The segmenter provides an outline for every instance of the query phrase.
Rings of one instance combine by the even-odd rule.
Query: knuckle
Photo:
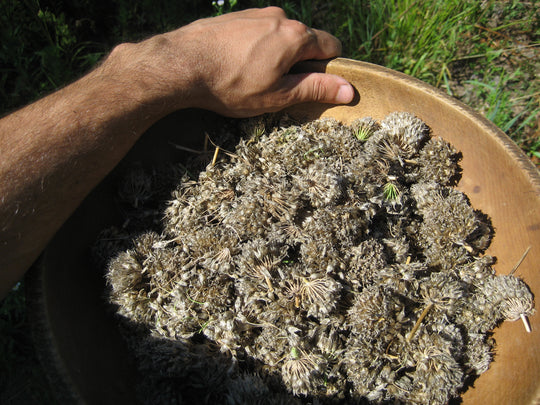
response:
[[[292,91],[283,90],[272,94],[269,100],[267,100],[267,106],[271,108],[274,112],[284,107],[292,105],[298,102],[301,97],[297,89]]]
[[[149,46],[153,49],[164,49],[168,48],[172,44],[170,40],[166,34],[162,34],[160,35],[156,35],[146,40],[145,42],[147,42]]]
[[[273,14],[280,17],[286,17],[286,13],[285,12],[282,8],[275,6],[270,6],[265,8],[264,7],[263,11],[269,14]]]
[[[299,50],[307,48],[314,46],[318,41],[315,31],[310,28],[302,22],[294,20],[288,20],[285,27],[287,31],[288,35],[290,39],[290,43],[296,44],[299,48]]]
[[[102,64],[104,66],[128,66],[132,65],[133,55],[137,54],[136,53],[136,49],[137,45],[132,43],[123,43],[115,46],[109,54],[106,59]]]
[[[295,20],[289,20],[289,29],[295,34],[299,36],[304,36],[309,35],[310,29],[303,23],[299,21]]]

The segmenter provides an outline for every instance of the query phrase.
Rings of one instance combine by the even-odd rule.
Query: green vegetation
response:
[[[225,0],[223,4],[209,0],[3,0],[0,4],[0,115],[26,104],[77,78],[94,65],[116,44],[125,41],[136,41],[155,33],[172,29],[195,19],[246,8],[276,5],[284,8],[288,15],[311,26],[329,31],[343,41],[343,56],[376,63],[407,73],[440,88],[481,112],[510,136],[536,164],[540,164],[540,140],[538,126],[540,114],[540,85],[537,79],[540,24],[537,1],[421,0]],[[7,394],[7,387],[15,387],[14,376],[19,364],[34,363],[20,288],[2,302],[0,309],[0,356],[3,360],[0,373],[0,403],[21,403],[21,398]],[[19,389],[48,399],[40,372],[32,372],[26,387]]]
[[[396,201],[399,195],[400,194],[398,189],[395,184],[389,182],[384,185],[383,190],[383,195],[386,200],[392,201]]]
[[[391,2],[383,0],[324,0],[276,1],[257,0],[250,3],[256,6],[272,4],[282,6],[289,15],[317,28],[325,29],[340,38],[343,44],[343,56],[383,65],[418,78],[440,88],[483,114],[511,137],[538,166],[540,161],[538,122],[540,115],[540,83],[536,78],[538,70],[538,52],[540,45],[540,16],[537,12],[537,2],[450,0],[446,1],[426,0],[399,0]]]
[[[87,0],[5,0],[0,7],[0,84],[0,114],[21,106],[75,79],[89,69],[116,44],[125,41],[136,41],[155,33],[170,30],[195,19],[247,8],[274,5],[282,7],[290,17],[335,34],[343,43],[343,56],[380,64],[416,77],[444,90],[484,114],[504,131],[539,165],[540,161],[538,130],[540,87],[537,79],[540,23],[536,2],[460,0],[399,0],[391,2],[383,0],[240,0],[211,1],[129,0],[94,1]]]

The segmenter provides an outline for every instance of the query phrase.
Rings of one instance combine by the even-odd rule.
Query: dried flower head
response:
[[[528,287],[521,279],[512,275],[503,275],[505,276],[492,277],[488,278],[481,286],[482,293],[486,296],[487,300],[492,304],[503,319],[513,321],[520,319],[522,320],[527,331],[531,332],[530,326],[527,317],[535,313],[533,296]]]
[[[352,122],[351,125],[352,130],[356,138],[361,141],[366,141],[375,131],[379,129],[380,126],[377,121],[376,121],[370,117],[366,117],[364,118],[358,119]]]
[[[322,373],[325,368],[324,359],[313,354],[309,354],[300,349],[292,347],[288,358],[284,363],[282,367],[282,374],[284,383],[289,387],[292,392],[296,395],[300,394],[307,395],[314,390],[317,386],[323,382],[322,377]]]

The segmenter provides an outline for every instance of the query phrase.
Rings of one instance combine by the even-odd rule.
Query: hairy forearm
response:
[[[158,97],[146,88],[151,86],[137,78],[138,72],[126,70],[124,62],[122,70],[116,68],[122,58],[129,57],[129,45],[117,50],[98,68],[75,83],[37,102],[6,117],[0,121],[0,197],[0,288],[9,288],[35,260],[51,237],[93,187],[104,177],[125,154],[142,133],[154,122],[168,111]],[[0,290],[0,296],[7,292]]]
[[[279,109],[301,101],[318,101],[332,103],[348,103],[354,95],[351,86],[342,78],[324,74],[289,74],[290,67],[301,60],[330,58],[340,54],[340,42],[328,33],[310,29],[297,21],[288,20],[281,9],[271,8],[245,11],[199,21],[136,44],[124,44],[116,47],[99,67],[75,83],[39,101],[0,120],[0,298],[18,280],[39,254],[56,231],[94,186],[113,168],[145,130],[160,118],[175,110],[190,107],[209,109],[228,116],[248,116]]]

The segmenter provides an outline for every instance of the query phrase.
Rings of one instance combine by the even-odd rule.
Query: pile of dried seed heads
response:
[[[487,248],[493,232],[486,216],[473,209],[465,195],[452,187],[459,177],[458,154],[445,140],[430,137],[428,126],[409,113],[392,113],[379,123],[368,117],[346,126],[327,118],[300,125],[279,125],[269,130],[261,119],[246,122],[251,134],[240,141],[235,152],[225,155],[201,173],[196,181],[184,177],[165,210],[163,232],[146,232],[134,238],[132,247],[119,253],[109,264],[110,301],[117,305],[117,312],[138,331],[129,335],[145,376],[153,387],[145,394],[148,402],[179,403],[191,395],[206,403],[355,403],[393,401],[400,403],[443,404],[460,394],[468,382],[488,369],[493,356],[493,343],[489,333],[501,320],[516,320],[533,314],[533,296],[524,282],[513,275],[495,276],[492,257],[479,255]]]

